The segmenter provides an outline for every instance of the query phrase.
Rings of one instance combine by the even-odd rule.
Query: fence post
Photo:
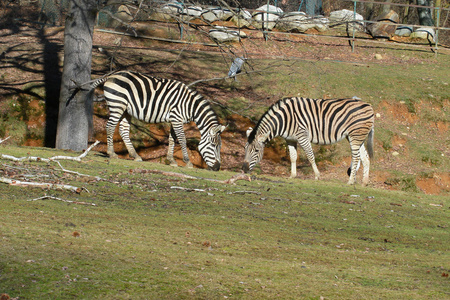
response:
[[[356,3],[358,2],[354,1],[354,5],[353,20],[353,26],[352,43],[352,53],[354,52],[355,36],[356,19]]]
[[[436,21],[435,26],[436,24],[435,42],[435,55],[437,58],[438,50],[438,36],[439,30],[440,12],[440,7],[435,7],[436,11]]]

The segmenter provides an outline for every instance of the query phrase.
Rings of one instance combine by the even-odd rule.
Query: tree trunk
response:
[[[418,7],[417,9],[419,16],[419,23],[420,25],[429,26],[434,26],[434,24],[430,8],[424,8]],[[417,4],[423,6],[431,6],[431,1],[429,0],[417,0]]]
[[[70,149],[76,151],[80,151],[87,148],[89,135],[92,128],[93,120],[93,106],[92,101],[93,95],[92,91],[81,90],[69,101],[75,85],[73,82],[82,83],[89,81],[91,77],[92,45],[93,41],[93,33],[97,9],[97,0],[70,0],[69,14],[66,19],[64,41],[64,63],[61,86],[59,105],[58,126],[56,140],[56,148],[61,149]]]

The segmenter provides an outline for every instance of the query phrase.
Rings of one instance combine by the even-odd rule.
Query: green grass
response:
[[[251,299],[317,299],[321,296],[330,299],[444,299],[450,292],[448,278],[441,275],[449,272],[448,234],[449,200],[444,197],[349,186],[337,181],[289,180],[260,176],[251,182],[238,181],[236,185],[134,172],[137,168],[163,170],[222,180],[236,174],[229,172],[211,172],[199,169],[174,168],[160,164],[138,163],[128,160],[110,160],[91,152],[81,163],[60,161],[66,169],[102,177],[103,181],[63,173],[55,163],[15,162],[2,160],[2,172],[8,171],[8,177],[22,174],[35,181],[56,181],[87,188],[80,194],[61,191],[0,185],[1,200],[0,292],[24,299],[220,299],[226,298]],[[1,153],[21,156],[29,153],[46,158],[56,154],[75,155],[43,148],[1,147]],[[60,199],[97,204],[92,206],[64,202],[52,199],[29,201],[48,194]],[[203,189],[205,191],[190,191],[172,188],[177,187]]]

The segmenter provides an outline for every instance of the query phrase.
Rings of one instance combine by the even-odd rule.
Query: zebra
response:
[[[255,128],[247,129],[247,143],[245,147],[245,156],[242,169],[246,173],[250,172],[256,164],[261,161],[265,144],[275,137],[280,136],[285,138],[288,146],[291,163],[291,178],[295,178],[297,174],[296,164],[297,156],[297,142],[302,147],[314,171],[316,180],[320,178],[320,173],[316,165],[311,143],[323,145],[336,143],[346,137],[351,147],[352,161],[348,184],[354,184],[356,180],[356,174],[361,158],[363,166],[363,185],[367,185],[369,181],[369,170],[370,164],[369,157],[373,159],[374,113],[371,105],[358,99],[312,99],[300,97],[282,99],[272,105],[264,114],[258,122]],[[364,146],[364,142],[367,138],[367,152]]]
[[[212,108],[209,102],[200,95],[181,82],[175,80],[152,77],[140,73],[129,71],[119,71],[98,79],[91,84],[91,88],[95,88],[103,84],[104,97],[109,109],[110,115],[106,125],[107,139],[107,154],[112,158],[118,157],[114,151],[113,136],[117,124],[119,124],[119,133],[131,157],[136,161],[143,161],[137,153],[131,142],[129,134],[131,117],[150,123],[162,123],[168,121],[171,125],[167,158],[171,166],[178,166],[173,157],[175,141],[178,138],[183,154],[183,160],[189,168],[193,167],[188,155],[183,124],[191,121],[195,122],[201,134],[201,139],[198,146],[199,152],[210,169],[219,171],[221,163],[220,155],[221,143],[221,133],[227,128],[219,123],[217,115]]]

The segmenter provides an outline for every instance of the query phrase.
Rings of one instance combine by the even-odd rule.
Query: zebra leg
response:
[[[118,156],[114,151],[113,137],[118,121],[118,119],[110,116],[110,117],[106,125],[107,139],[107,155],[111,158],[118,158]]]
[[[174,152],[174,148],[176,135],[172,125],[171,124],[171,128],[169,136],[169,144],[168,148],[167,157],[166,158],[170,165],[173,166],[178,166],[178,165],[173,156]]]
[[[297,150],[297,140],[292,140],[286,139],[286,141],[288,145],[289,153],[291,164],[291,173],[290,178],[295,178],[297,175],[297,166],[296,164],[298,155]]]
[[[363,168],[363,178],[362,185],[365,186],[369,183],[369,175],[370,163],[369,156],[364,146],[364,144],[362,144],[360,150],[360,157],[362,162]]]
[[[142,159],[137,153],[134,147],[133,146],[129,136],[130,130],[130,126],[129,121],[130,117],[127,115],[120,121],[119,126],[119,132],[122,139],[123,140],[128,151],[130,156],[131,157],[136,161],[142,161]]]
[[[320,177],[320,173],[315,162],[315,158],[311,144],[311,143],[308,138],[308,134],[305,132],[298,140],[300,145],[305,152],[308,159],[312,167],[315,174],[315,180],[318,180]]]
[[[172,126],[176,136],[180,144],[182,151],[183,156],[183,160],[186,164],[186,167],[191,168],[193,168],[193,165],[190,160],[188,155],[186,139],[183,127],[183,123],[182,122],[178,123],[172,123]]]
[[[351,139],[349,139],[351,147],[352,158],[351,165],[351,169],[350,176],[348,182],[349,185],[354,184],[355,184],[356,180],[356,172],[360,164],[360,153],[361,145],[357,145],[353,143],[352,143]],[[364,147],[364,151],[365,153],[365,149]]]

